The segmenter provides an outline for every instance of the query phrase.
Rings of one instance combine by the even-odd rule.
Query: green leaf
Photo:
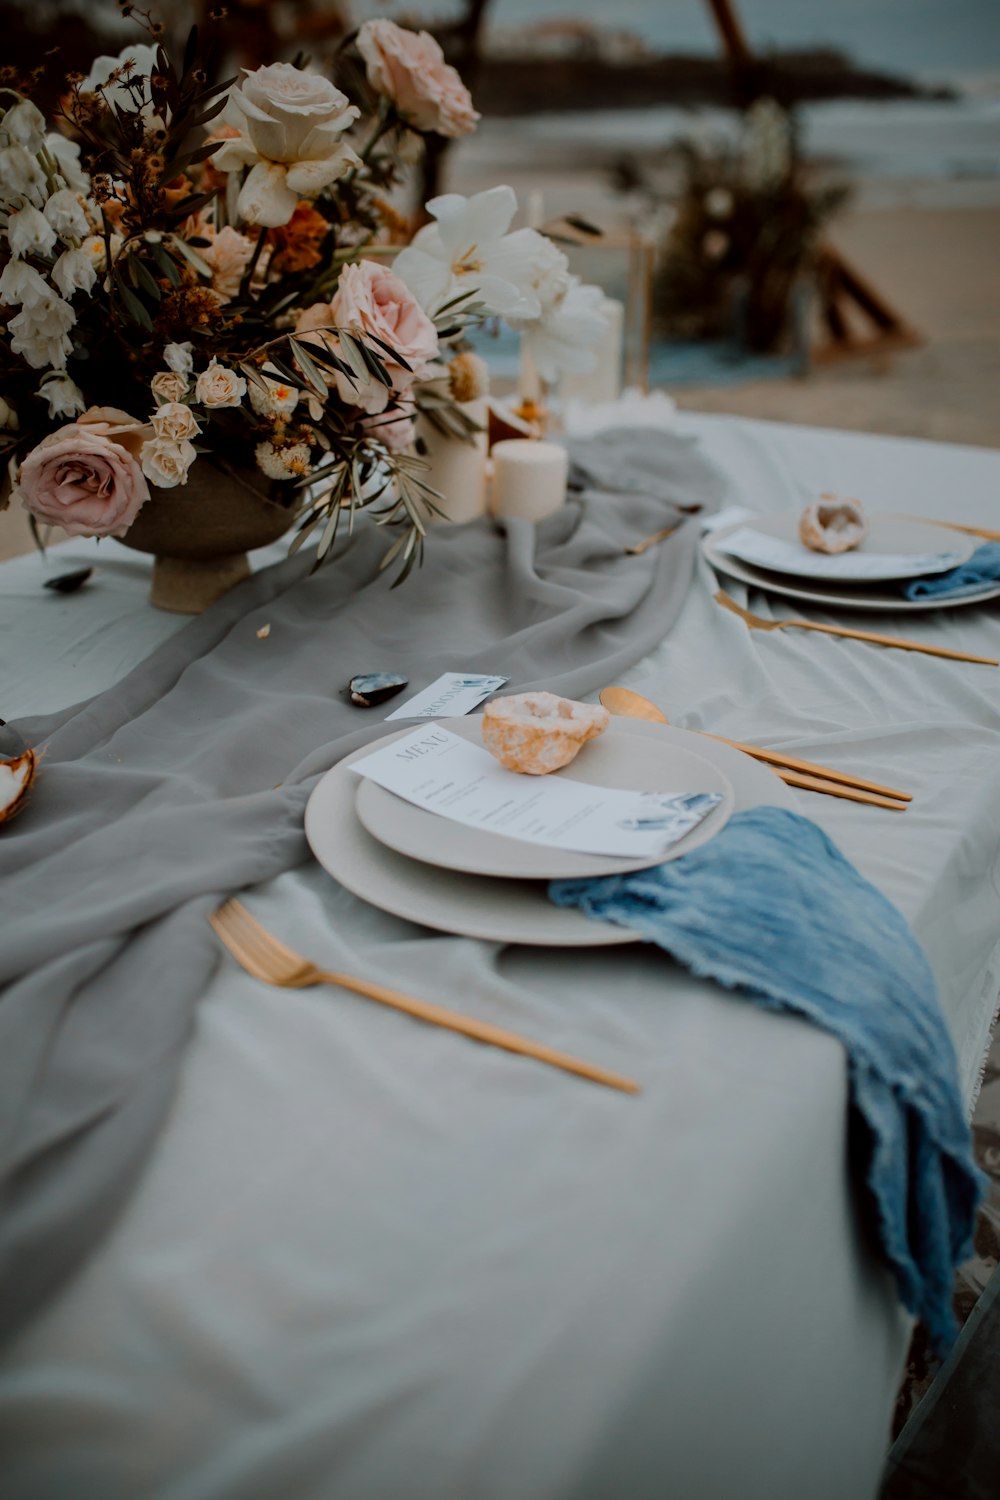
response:
[[[326,381],[302,343],[294,338],[289,338],[289,349],[299,364],[307,380],[319,397],[325,401],[328,393]]]
[[[202,276],[210,280],[212,274],[211,269],[199,255],[187,245],[183,238],[177,235],[171,235],[170,240],[171,248],[175,250]]]
[[[148,311],[138,295],[129,288],[122,277],[119,275],[115,277],[115,284],[121,299],[131,320],[147,332],[151,332],[153,327],[152,320]]]
[[[155,279],[145,264],[136,256],[131,257],[139,288],[157,304],[161,301],[162,296],[160,288]]]
[[[581,216],[574,214],[563,215],[563,221],[580,232],[592,237],[603,237],[604,231]]]

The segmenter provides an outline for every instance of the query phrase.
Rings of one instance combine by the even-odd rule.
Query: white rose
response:
[[[230,93],[228,115],[241,132],[238,138],[224,141],[212,158],[213,167],[226,173],[251,168],[238,196],[237,211],[244,220],[270,227],[287,224],[301,197],[311,197],[361,163],[359,158],[341,136],[361,112],[329,80],[284,62],[264,66],[246,74],[242,84]]]
[[[189,382],[184,374],[171,370],[160,372],[152,378],[150,385],[152,393],[158,402],[169,403],[179,402],[188,390]]]
[[[159,407],[150,419],[157,438],[176,443],[180,443],[195,437],[201,432],[201,428],[190,408],[181,402],[171,401]]]
[[[171,343],[166,345],[164,349],[164,361],[170,370],[188,376],[193,370],[193,357],[192,353],[193,345],[189,340],[182,343]]]
[[[70,418],[85,411],[87,403],[81,391],[70,376],[63,374],[44,380],[39,389],[39,395],[47,400],[50,418]]]
[[[196,381],[195,394],[198,402],[211,409],[236,406],[240,405],[247,388],[246,380],[213,358],[207,368],[199,374]]]
[[[189,441],[175,442],[158,437],[143,444],[141,452],[141,466],[143,474],[153,484],[160,488],[171,488],[187,483],[188,471],[197,456],[194,446]]]

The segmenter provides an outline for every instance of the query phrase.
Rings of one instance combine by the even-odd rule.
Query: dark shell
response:
[[[45,588],[63,593],[71,593],[80,588],[91,576],[93,572],[93,567],[87,567],[52,577],[44,582]]]
[[[348,688],[351,701],[357,705],[369,707],[382,703],[394,696],[407,686],[409,679],[402,674],[385,672],[358,675],[351,678]]]

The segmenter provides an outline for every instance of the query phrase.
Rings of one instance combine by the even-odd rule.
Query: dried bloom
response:
[[[450,393],[456,402],[468,402],[488,394],[490,385],[488,364],[479,356],[470,352],[457,355],[448,366]]]
[[[330,223],[308,202],[304,200],[299,203],[287,224],[275,228],[272,232],[273,251],[269,269],[283,274],[304,272],[320,264],[322,257],[322,243],[330,231]]]
[[[255,449],[256,466],[269,478],[282,481],[305,477],[309,474],[311,465],[310,450],[307,444],[302,441],[279,446],[268,440],[257,445]]]

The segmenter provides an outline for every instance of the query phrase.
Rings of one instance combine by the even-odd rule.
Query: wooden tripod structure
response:
[[[818,246],[816,276],[821,315],[829,336],[827,341],[813,352],[812,358],[819,363],[828,363],[849,355],[882,353],[923,343],[923,337],[847,260],[828,240]],[[746,93],[746,83],[754,71],[755,61],[732,0],[706,0],[731,65],[738,93]],[[873,330],[862,337],[852,331],[851,320],[860,313]]]

